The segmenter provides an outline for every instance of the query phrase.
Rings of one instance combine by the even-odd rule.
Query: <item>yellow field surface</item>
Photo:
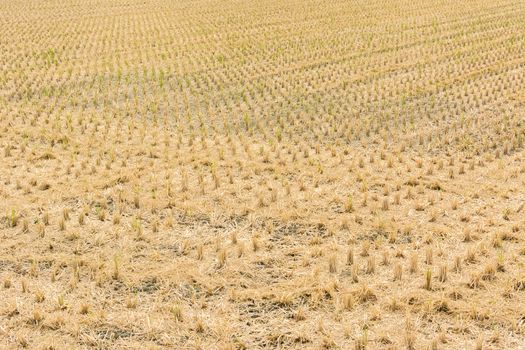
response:
[[[525,349],[525,2],[520,0],[222,0],[1,0],[0,5],[0,349],[506,349]]]

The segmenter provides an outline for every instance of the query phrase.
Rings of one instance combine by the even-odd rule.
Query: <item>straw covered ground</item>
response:
[[[525,2],[514,0],[317,0],[81,0],[4,0],[0,2],[0,349],[457,349],[524,349],[525,340]]]

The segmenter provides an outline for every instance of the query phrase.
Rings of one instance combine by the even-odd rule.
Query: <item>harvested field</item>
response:
[[[0,8],[0,349],[524,349],[525,339],[525,1],[380,0],[221,0],[84,0],[2,0]]]

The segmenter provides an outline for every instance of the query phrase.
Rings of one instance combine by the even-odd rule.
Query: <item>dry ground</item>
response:
[[[4,0],[0,2],[0,349],[275,349],[525,349],[525,2],[509,0],[320,0],[194,0]]]

